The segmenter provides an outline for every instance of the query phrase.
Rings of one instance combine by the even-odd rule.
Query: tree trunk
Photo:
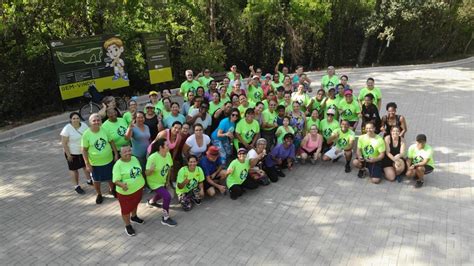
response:
[[[364,39],[363,43],[360,50],[357,63],[359,65],[357,66],[362,66],[364,63],[367,52],[368,47],[369,43],[369,40],[370,36],[366,36]]]
[[[210,37],[210,39],[211,43],[212,42],[216,41],[217,37],[216,23],[215,14],[215,0],[208,0],[207,3],[208,12],[209,16]]]

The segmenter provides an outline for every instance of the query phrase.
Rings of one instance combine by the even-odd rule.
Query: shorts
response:
[[[381,166],[382,168],[393,167],[393,163],[395,163],[389,158],[387,157],[389,156],[385,156],[382,160],[381,162]]]
[[[131,213],[137,207],[140,202],[142,198],[143,188],[140,188],[139,190],[129,195],[123,195],[119,193],[117,193],[117,197],[121,208],[121,211],[122,215],[126,215]]]
[[[429,165],[425,165],[424,168],[425,166],[425,175],[432,173],[434,169],[433,167]]]
[[[105,165],[101,166],[92,166],[92,177],[94,182],[99,182],[112,181],[112,173],[114,162],[115,161],[111,161],[111,162]]]
[[[82,155],[71,155],[72,157],[72,161],[68,161],[67,158],[66,153],[65,155],[69,170],[72,171],[74,171],[85,167],[85,162]]]
[[[310,157],[314,157],[313,156],[316,152],[318,149],[319,148],[316,148],[312,151],[310,152],[305,149],[306,148],[301,147],[301,152],[303,152],[307,154],[309,158]]]
[[[375,178],[382,178],[382,172],[381,161],[373,163],[365,162],[365,167],[368,169],[370,177]]]
[[[210,184],[207,180],[207,177],[203,182],[204,189],[206,192],[209,188],[214,187],[214,186]],[[214,182],[217,183],[218,179],[213,179]]]
[[[336,148],[334,145],[332,148],[327,151],[324,155],[328,157],[333,160],[341,157],[345,154],[344,153],[342,150],[339,154],[336,154]]]

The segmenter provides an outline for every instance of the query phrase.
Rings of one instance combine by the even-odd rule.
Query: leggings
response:
[[[230,187],[229,190],[230,195],[231,199],[236,199],[242,195],[245,189],[255,189],[258,187],[258,183],[250,177],[247,177],[245,181],[242,184],[238,185],[237,184]]]
[[[160,187],[155,190],[154,189],[155,194],[152,200],[153,202],[157,202],[158,200],[163,199],[163,210],[166,210],[168,213],[171,199],[171,196],[167,189],[163,186],[161,187]]]

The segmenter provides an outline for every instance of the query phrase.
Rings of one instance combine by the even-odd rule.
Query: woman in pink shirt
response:
[[[321,158],[322,140],[323,139],[321,134],[319,134],[318,129],[316,125],[312,125],[310,128],[309,132],[307,134],[303,139],[301,143],[300,154],[301,152],[301,163],[305,163],[308,158],[309,158],[312,164],[315,164],[316,160],[317,160]]]

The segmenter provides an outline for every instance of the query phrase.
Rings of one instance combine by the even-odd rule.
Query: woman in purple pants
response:
[[[152,144],[151,152],[146,164],[146,177],[149,188],[155,192],[155,196],[147,201],[147,206],[157,208],[162,207],[163,215],[161,222],[164,225],[174,227],[178,224],[174,220],[169,217],[169,207],[171,199],[171,196],[167,189],[170,185],[170,170],[173,165],[173,160],[168,148],[165,138],[160,138]],[[156,202],[162,198],[162,206],[161,206]]]

